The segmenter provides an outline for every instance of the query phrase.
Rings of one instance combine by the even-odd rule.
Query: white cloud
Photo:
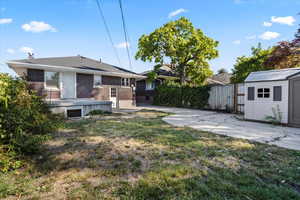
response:
[[[56,32],[57,30],[49,24],[46,23],[41,21],[42,22],[35,21],[31,21],[31,22],[27,24],[23,24],[22,27],[22,29],[28,32],[33,32],[35,33],[47,31]]]
[[[233,44],[237,45],[241,44],[241,41],[240,40],[236,40],[232,42],[234,43]]]
[[[255,35],[248,35],[250,36],[246,36],[245,39],[248,40],[252,40],[256,39],[257,36]]]
[[[282,24],[290,26],[293,26],[295,21],[296,21],[294,17],[293,16],[279,17],[272,16],[271,18],[271,22],[276,23]]]
[[[5,51],[10,54],[14,54],[15,52],[15,50],[10,48]]]
[[[130,44],[126,42],[123,42],[118,44],[117,43],[116,48],[123,48],[130,47]]]
[[[271,27],[272,25],[272,23],[270,22],[263,22],[263,26],[267,27]]]
[[[23,46],[23,48],[22,46],[19,50],[24,53],[33,53],[34,49],[33,51],[33,48]]]
[[[0,18],[0,24],[8,24],[12,23],[13,19],[9,18]]]
[[[179,9],[169,13],[168,18],[171,18],[176,16],[182,13],[184,13],[188,11],[188,10],[181,8]]]
[[[272,32],[268,31],[266,32],[265,32],[259,36],[260,39],[265,40],[270,40],[278,38],[280,35],[280,34],[276,32]]]

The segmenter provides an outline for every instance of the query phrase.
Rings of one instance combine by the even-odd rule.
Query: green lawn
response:
[[[142,111],[136,113],[120,115],[105,116],[95,119],[66,122],[65,128],[56,133],[52,139],[44,145],[44,150],[32,160],[28,160],[28,165],[22,169],[5,174],[0,175],[0,198],[17,199],[138,199],[198,199],[232,199],[255,200],[300,199],[300,152],[248,141],[221,136],[188,128],[174,128],[160,119],[167,114],[153,111]]]

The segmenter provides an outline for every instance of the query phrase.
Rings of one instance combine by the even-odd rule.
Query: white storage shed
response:
[[[269,121],[270,117],[275,118],[283,124],[287,124],[291,126],[295,126],[300,127],[300,68],[290,68],[286,69],[265,71],[253,72],[249,75],[245,81],[245,91],[246,95],[245,102],[245,119],[259,121]]]

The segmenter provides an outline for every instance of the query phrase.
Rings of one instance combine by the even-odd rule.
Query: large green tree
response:
[[[145,62],[148,61],[156,63],[156,66],[169,62],[172,69],[180,78],[181,84],[185,84],[187,79],[196,84],[202,84],[206,78],[212,75],[212,71],[210,70],[208,61],[218,56],[218,50],[215,48],[218,46],[218,42],[208,37],[199,29],[195,28],[191,22],[186,18],[183,17],[178,20],[169,22],[148,35],[143,35],[139,40],[138,47],[138,51],[136,54],[136,59],[140,59]]]
[[[269,57],[273,50],[272,48],[264,49],[262,49],[261,44],[257,44],[259,45],[256,47],[252,47],[252,52],[250,56],[244,56],[238,57],[235,66],[234,64],[233,75],[231,81],[234,83],[240,83],[244,81],[251,72],[268,70],[275,69],[272,67],[268,67],[264,65],[265,61]]]

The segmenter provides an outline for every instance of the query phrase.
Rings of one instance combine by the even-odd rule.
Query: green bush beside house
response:
[[[22,166],[19,160],[20,156],[37,152],[40,144],[48,138],[48,134],[56,130],[60,124],[60,117],[51,113],[46,103],[45,104],[41,97],[37,96],[36,93],[30,90],[25,80],[18,78],[14,78],[6,74],[0,74],[0,171],[5,171]]]

